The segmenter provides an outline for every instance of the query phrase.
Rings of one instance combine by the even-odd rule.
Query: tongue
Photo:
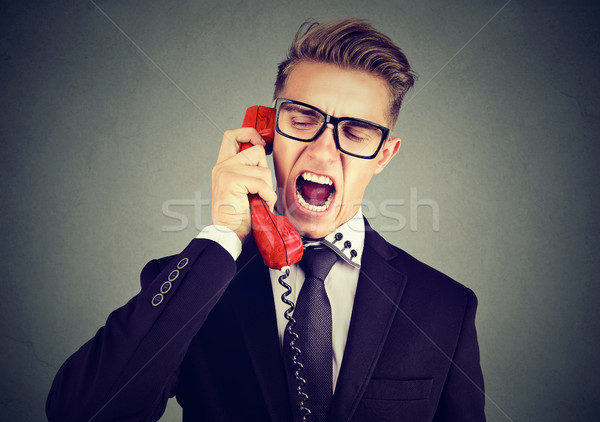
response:
[[[303,179],[299,179],[298,182],[299,191],[305,201],[311,205],[320,206],[324,204],[328,198],[332,190],[332,186],[328,185],[311,182]]]

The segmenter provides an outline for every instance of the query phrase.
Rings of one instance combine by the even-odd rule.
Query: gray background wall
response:
[[[138,292],[139,271],[147,260],[180,251],[209,219],[210,173],[224,129],[239,126],[246,105],[269,104],[276,67],[299,24],[306,18],[364,17],[402,46],[420,77],[400,117],[396,132],[404,140],[400,155],[372,184],[366,198],[367,211],[387,239],[475,290],[480,302],[477,320],[490,421],[526,420],[533,421],[595,420],[600,412],[598,342],[597,169],[600,110],[598,4],[512,0],[478,33],[506,2],[494,0],[428,1],[260,2],[96,1],[113,23],[90,1],[44,3],[4,2],[0,9],[1,144],[2,202],[0,225],[2,232],[0,403],[2,420],[42,420],[45,397],[59,365],[102,326],[108,314]],[[162,213],[164,204],[189,220],[184,229],[176,230],[180,221]],[[163,421],[179,420],[177,403],[171,403]],[[439,230],[433,224],[432,200],[439,208]]]

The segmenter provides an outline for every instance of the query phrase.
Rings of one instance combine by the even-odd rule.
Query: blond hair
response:
[[[296,64],[302,61],[311,61],[328,63],[355,70],[362,70],[383,78],[389,86],[391,100],[389,107],[390,125],[394,125],[397,119],[404,96],[413,85],[417,75],[412,71],[407,59],[402,50],[393,43],[390,38],[376,30],[364,20],[356,19],[343,19],[322,24],[308,21],[301,25],[289,49],[287,58],[279,64],[275,87],[274,99],[278,97]]]

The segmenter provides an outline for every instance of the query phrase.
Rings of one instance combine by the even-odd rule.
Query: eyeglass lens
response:
[[[318,111],[298,104],[290,103],[284,103],[280,105],[278,125],[280,129],[285,135],[303,140],[312,140],[325,124],[326,117]],[[340,121],[337,127],[339,145],[341,150],[349,153],[367,157],[373,155],[379,146],[383,135],[382,130],[368,123],[350,119]]]

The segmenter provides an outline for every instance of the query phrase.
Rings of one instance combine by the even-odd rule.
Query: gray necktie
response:
[[[305,280],[298,296],[293,316],[297,324],[288,323],[284,337],[283,352],[286,366],[294,420],[323,421],[330,404],[333,392],[332,377],[332,324],[331,307],[324,286],[324,280],[337,259],[337,255],[328,248],[316,249],[305,249],[300,265],[305,272]]]

